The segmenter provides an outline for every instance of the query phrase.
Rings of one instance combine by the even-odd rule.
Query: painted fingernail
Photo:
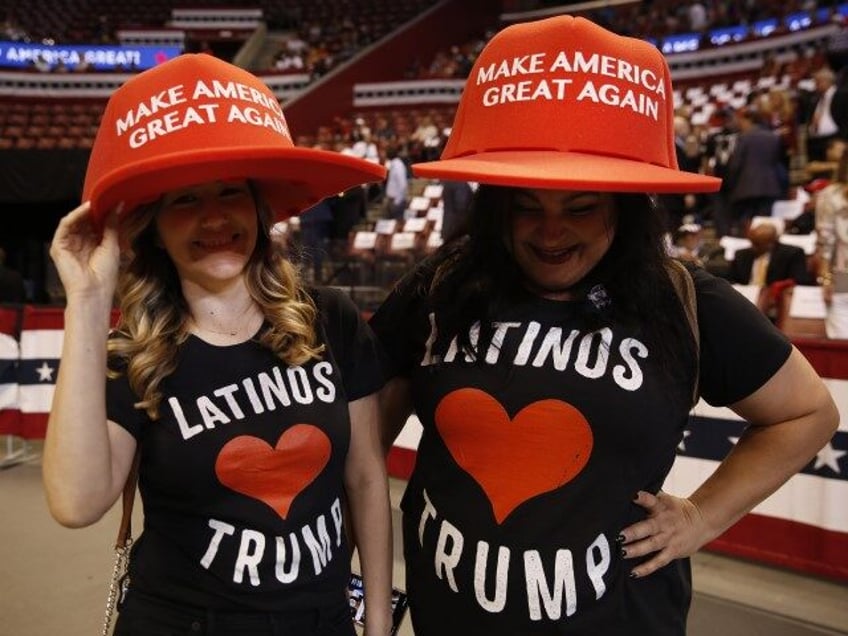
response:
[[[636,493],[633,498],[633,501],[637,501],[639,499],[640,493],[642,491],[640,491]]]
[[[623,558],[626,558],[627,556],[627,550],[623,548],[624,549],[621,549],[620,553]]]
[[[629,573],[629,577],[634,579],[638,578],[639,575],[634,571],[632,571]]]
[[[619,534],[615,539],[616,543],[622,543],[625,541],[625,537],[623,534]]]

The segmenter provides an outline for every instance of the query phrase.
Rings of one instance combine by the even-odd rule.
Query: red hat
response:
[[[253,179],[279,220],[296,214],[324,198],[365,182],[384,180],[386,172],[384,166],[334,152],[295,147],[278,100],[263,82],[248,72],[208,54],[184,54],[131,78],[114,92],[108,101],[90,156],[83,191],[83,200],[90,200],[95,219],[99,220],[121,202],[125,211],[155,200],[166,191],[221,179]]]
[[[719,190],[720,179],[678,170],[673,131],[673,95],[668,65],[658,49],[645,41],[616,35],[580,17],[561,16],[509,26],[493,37],[479,55],[465,85],[449,139],[439,161],[413,164],[413,172],[418,177],[456,179],[511,186],[566,189],[581,188],[597,191],[664,192],[703,192]]]
[[[810,194],[815,193],[820,191],[830,185],[830,180],[823,178],[817,178],[808,183],[805,188]]]

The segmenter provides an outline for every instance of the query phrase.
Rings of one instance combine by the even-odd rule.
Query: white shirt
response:
[[[396,157],[388,162],[388,173],[385,191],[385,195],[395,203],[400,203],[406,200],[408,184],[407,167],[400,158]]]
[[[821,137],[835,135],[838,131],[838,127],[831,114],[831,107],[832,99],[836,91],[836,86],[833,85],[822,95],[817,104],[813,117],[814,123],[818,118],[818,125],[815,130],[811,129],[810,134],[815,137]]]

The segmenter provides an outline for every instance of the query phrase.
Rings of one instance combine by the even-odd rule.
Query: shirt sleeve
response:
[[[420,362],[431,330],[424,289],[419,265],[419,271],[411,273],[399,282],[372,316],[369,322],[381,346],[381,358],[387,377],[409,377],[414,367]]]
[[[123,373],[117,378],[108,378],[106,386],[106,399],[107,419],[117,424],[129,432],[134,438],[139,439],[143,422],[149,421],[146,412],[133,406],[139,399],[131,389],[127,375]]]
[[[384,383],[384,376],[380,362],[379,345],[371,329],[362,317],[360,311],[349,297],[341,291],[328,288],[323,288],[316,294],[331,354],[340,370],[343,384],[348,400],[353,401],[378,391]]]
[[[790,342],[755,305],[735,290],[728,281],[699,270],[694,275],[697,297],[700,344],[700,393],[709,404],[716,406],[726,406],[749,396],[765,384],[781,367],[789,357],[792,347]]]

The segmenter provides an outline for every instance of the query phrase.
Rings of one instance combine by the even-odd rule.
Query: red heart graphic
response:
[[[221,483],[235,491],[263,502],[275,510],[282,519],[286,518],[293,500],[319,475],[329,460],[331,449],[330,440],[324,432],[311,424],[296,424],[283,433],[273,448],[262,439],[247,435],[241,435],[229,441],[220,451],[215,466],[216,475]]]
[[[519,505],[528,499],[566,484],[581,472],[590,457],[593,444],[593,435],[586,419],[575,407],[563,401],[551,399],[538,401],[526,406],[511,420],[501,404],[486,392],[476,389],[459,389],[448,394],[440,402],[435,412],[436,425],[454,459],[483,489],[491,503],[498,525]]]

